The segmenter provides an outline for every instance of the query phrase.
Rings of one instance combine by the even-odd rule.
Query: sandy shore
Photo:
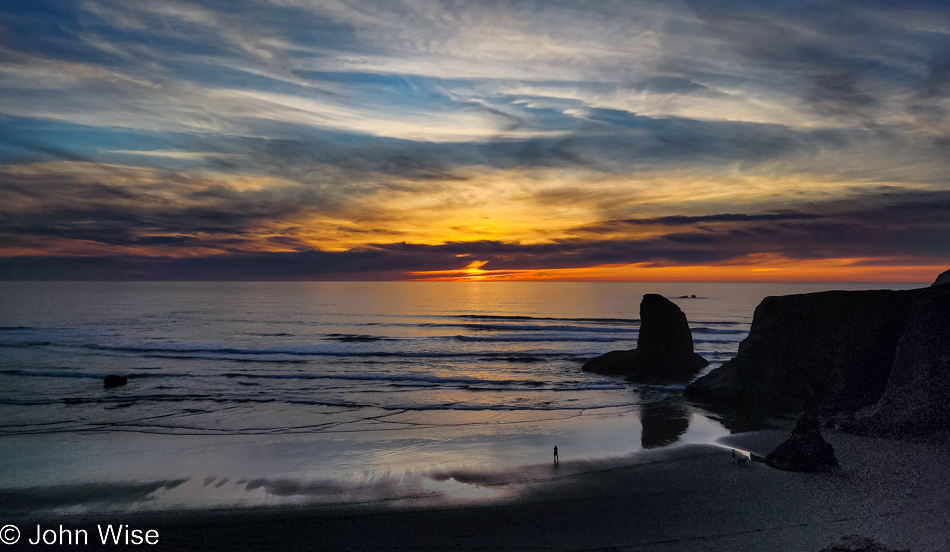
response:
[[[126,523],[133,527],[158,530],[161,539],[156,547],[141,546],[132,548],[167,550],[524,550],[763,551],[814,552],[847,534],[866,535],[890,546],[907,548],[915,552],[946,551],[950,542],[950,450],[946,444],[912,444],[826,432],[844,469],[838,474],[822,475],[781,472],[759,463],[730,464],[730,446],[764,455],[787,436],[787,430],[766,430],[726,437],[722,446],[693,445],[643,452],[626,459],[600,463],[576,462],[565,456],[559,470],[539,465],[518,474],[486,477],[483,484],[520,491],[513,496],[488,503],[444,506],[400,506],[390,502],[353,505],[97,516],[17,520],[26,536],[35,534],[35,523],[88,528],[93,542],[97,523]],[[8,549],[43,549],[20,543]]]

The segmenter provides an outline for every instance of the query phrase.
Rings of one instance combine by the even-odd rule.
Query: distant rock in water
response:
[[[104,388],[111,388],[126,385],[128,381],[126,377],[115,375],[107,375],[104,379]]]
[[[582,370],[607,375],[628,375],[628,380],[647,382],[659,381],[676,382],[686,382],[708,363],[704,358],[694,353],[692,337],[685,314],[673,303],[659,294],[645,294],[640,305],[640,315],[641,325],[636,349],[610,352],[587,361],[583,366]]]
[[[831,471],[838,468],[839,464],[834,454],[832,446],[825,441],[821,434],[819,424],[813,415],[806,413],[799,418],[790,438],[781,444],[764,459],[765,463],[775,468],[788,471],[809,472],[822,472]]]
[[[942,273],[938,276],[933,284],[931,284],[932,287],[946,284],[950,284],[950,270],[949,270]]]
[[[754,406],[774,411],[802,411],[808,406],[823,412],[851,411],[874,404],[881,398],[890,376],[898,344],[916,309],[941,287],[902,291],[833,291],[765,298],[756,309],[749,335],[740,344],[736,357],[691,384],[684,393],[689,399],[727,406]]]
[[[861,413],[851,422],[845,424],[845,429],[859,433],[903,437],[919,437],[931,435],[939,431],[950,429],[950,286],[940,290],[916,311],[899,342],[892,372],[881,398],[869,412]]]

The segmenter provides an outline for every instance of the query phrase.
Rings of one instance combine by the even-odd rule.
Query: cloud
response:
[[[792,220],[811,219],[818,218],[817,215],[806,213],[773,213],[769,214],[758,214],[754,215],[742,214],[722,214],[695,216],[674,216],[660,217],[652,219],[629,219],[622,221],[616,221],[626,224],[650,224],[673,225],[688,225],[705,222],[741,222],[775,220]]]
[[[85,161],[60,161],[50,163],[1,167],[0,180],[0,235],[6,236],[8,246],[37,244],[45,240],[73,240],[107,246],[174,246],[183,254],[187,254],[185,246],[198,247],[204,250],[229,250],[258,241],[276,221],[283,226],[315,209],[333,210],[334,195],[317,187],[304,187],[292,182],[269,179],[262,184],[250,179],[223,179],[193,174],[123,166],[104,165]]]
[[[557,269],[624,263],[734,263],[750,255],[779,254],[791,258],[908,258],[931,262],[945,254],[942,194],[950,188],[947,10],[938,5],[836,4],[724,1],[580,3],[571,0],[455,3],[432,0],[313,2],[300,0],[176,1],[155,4],[92,0],[78,4],[5,6],[0,66],[0,121],[8,131],[0,138],[0,234],[7,275],[49,262],[50,270],[91,274],[108,265],[124,274],[279,277],[278,271],[254,267],[264,257],[293,277],[340,275],[371,277],[460,268],[458,254],[500,270]]]
[[[372,244],[363,248],[337,252],[319,251],[240,253],[225,256],[176,258],[158,257],[45,258],[27,257],[0,258],[0,277],[6,279],[29,278],[61,278],[64,273],[78,278],[243,279],[362,279],[411,278],[413,273],[460,270],[474,259],[484,263],[481,268],[493,271],[557,270],[609,265],[684,266],[747,262],[748,258],[766,253],[799,260],[845,258],[867,263],[891,258],[893,263],[942,264],[950,253],[950,231],[945,222],[950,214],[950,196],[943,192],[934,194],[903,193],[895,203],[874,209],[824,213],[821,217],[802,214],[692,217],[692,224],[702,225],[691,231],[678,230],[690,217],[672,217],[665,219],[672,230],[643,238],[613,239],[564,239],[549,243],[524,244],[495,241],[472,241],[427,245],[406,243]],[[725,225],[711,229],[710,223]]]
[[[819,218],[818,214],[785,212],[784,213],[750,214],[721,214],[690,216],[684,215],[673,215],[661,217],[609,220],[573,229],[574,232],[591,233],[601,233],[614,230],[620,230],[627,226],[682,226],[686,225],[697,226],[701,223],[742,222],[783,220],[806,220]]]

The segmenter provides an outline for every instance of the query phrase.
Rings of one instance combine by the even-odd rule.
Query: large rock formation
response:
[[[950,286],[936,293],[916,311],[898,345],[892,372],[881,398],[870,411],[859,415],[853,422],[845,424],[845,428],[856,432],[901,437],[917,437],[930,435],[938,431],[950,429]]]
[[[646,382],[659,381],[686,382],[709,362],[694,352],[692,337],[685,314],[672,302],[658,294],[645,294],[640,305],[640,318],[641,324],[636,350],[613,351],[589,360],[583,365],[582,370],[609,375],[628,375],[628,380]]]
[[[737,356],[686,388],[687,398],[723,406],[753,406],[775,411],[806,411],[814,413],[834,413],[844,429],[854,432],[902,437],[925,437],[943,431],[950,437],[950,285],[940,285],[907,291],[840,291],[767,298],[757,307],[749,337],[740,344]]]
[[[837,469],[840,465],[834,454],[832,446],[823,439],[817,420],[810,414],[806,413],[799,418],[790,438],[781,444],[771,453],[765,457],[764,462],[771,466],[782,470],[804,472],[825,472]]]
[[[756,406],[770,410],[800,412],[808,406],[826,412],[849,411],[874,404],[882,396],[893,366],[898,344],[916,309],[944,286],[904,291],[835,291],[765,298],[756,309],[749,336],[740,344],[737,356],[689,386],[684,394],[693,400],[731,406]]]

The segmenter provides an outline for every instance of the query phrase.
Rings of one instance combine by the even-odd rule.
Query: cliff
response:
[[[898,356],[898,346],[906,336],[903,357],[917,355],[902,361],[901,371],[926,372],[925,380],[947,372],[946,360],[929,359],[939,348],[936,344],[925,352],[915,353],[921,330],[913,330],[925,322],[912,326],[911,322],[925,304],[938,295],[950,295],[950,285],[905,291],[836,291],[765,298],[756,309],[749,336],[741,343],[737,356],[689,386],[684,395],[693,400],[728,406],[753,406],[775,411],[799,412],[806,409],[824,413],[853,411],[876,404],[884,395]],[[950,326],[931,330],[931,342],[945,344],[950,338]],[[906,390],[899,393],[898,404],[908,399]],[[887,407],[887,411],[894,415],[901,408]],[[935,314],[927,321],[936,321]]]
[[[862,412],[852,421],[845,424],[845,429],[853,432],[896,437],[921,437],[950,429],[950,286],[943,286],[940,292],[936,293],[917,309],[898,345],[892,372],[880,400],[866,412]]]

